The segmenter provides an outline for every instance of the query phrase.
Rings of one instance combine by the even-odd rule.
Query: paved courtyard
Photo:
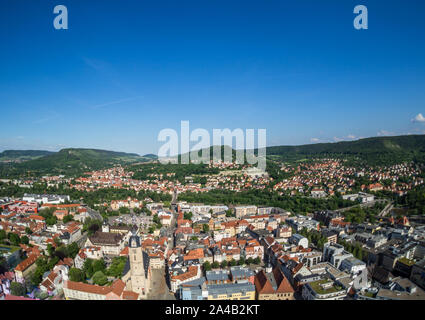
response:
[[[176,300],[174,295],[173,294],[169,292],[169,289],[166,283],[165,276],[165,270],[163,269],[152,269],[152,277],[151,290],[147,298],[151,300]]]

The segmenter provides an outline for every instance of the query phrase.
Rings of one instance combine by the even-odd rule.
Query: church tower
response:
[[[107,219],[105,219],[102,225],[102,232],[109,233],[110,231],[109,223],[108,223]]]
[[[139,236],[137,236],[137,228],[133,228],[132,233],[129,239],[129,252],[130,276],[127,285],[129,289],[137,293],[141,294],[141,297],[145,297],[149,290],[149,282],[150,282],[148,269],[149,265],[148,259],[146,259],[141,247],[141,241]]]

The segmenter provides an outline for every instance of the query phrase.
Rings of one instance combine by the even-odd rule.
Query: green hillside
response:
[[[117,164],[148,161],[137,154],[93,149],[76,149],[70,148],[68,149],[63,149],[58,152],[46,155],[37,159],[21,163],[0,166],[0,172],[1,176],[15,176],[26,172],[28,175],[53,174],[65,174],[69,175],[80,174],[85,171],[101,169]]]
[[[354,141],[305,145],[299,146],[276,146],[267,148],[267,158],[275,160],[288,161],[314,158],[319,157],[341,157],[359,160],[367,164],[391,164],[411,160],[425,162],[425,135],[410,135],[406,136],[368,138]],[[151,162],[157,158],[150,154],[142,157],[137,154],[93,149],[70,148],[54,153],[46,151],[6,151],[1,153],[2,157],[13,157],[17,159],[21,157],[37,157],[34,159],[19,163],[0,163],[0,177],[16,177],[25,174],[29,176],[47,174],[57,174],[76,175],[91,170],[95,170],[109,167],[115,164],[125,164],[147,162]],[[231,147],[221,147],[222,157],[225,149]],[[233,160],[236,152],[232,150]],[[213,147],[209,151],[212,156]]]
[[[287,160],[314,157],[330,156],[334,155],[339,156],[355,156],[371,164],[377,164],[394,163],[407,160],[418,160],[423,161],[425,157],[425,135],[408,135],[404,136],[384,137],[377,137],[362,139],[355,141],[347,141],[335,143],[326,143],[297,146],[283,146],[267,147],[267,156],[277,156],[283,160]]]
[[[0,153],[0,161],[8,161],[19,160],[23,161],[27,160],[31,160],[44,156],[54,153],[54,152],[38,150],[6,150]]]
[[[407,135],[405,136],[383,137],[377,137],[361,139],[356,141],[346,141],[334,143],[328,143],[312,144],[297,146],[277,146],[267,147],[267,158],[274,160],[289,161],[321,157],[340,157],[344,158],[355,159],[371,165],[376,165],[396,163],[413,160],[425,161],[425,135]],[[223,157],[224,150],[231,147],[224,146],[221,152]],[[232,150],[233,160],[235,159],[235,150]],[[211,157],[213,147],[209,147]],[[198,151],[198,156],[202,152]],[[255,150],[256,155],[258,150]]]
[[[154,154],[146,154],[141,157],[152,160],[157,160],[158,158],[158,156]]]

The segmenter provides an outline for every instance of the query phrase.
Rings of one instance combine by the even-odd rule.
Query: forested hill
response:
[[[21,160],[30,160],[34,159],[54,153],[54,152],[39,150],[6,150],[0,153],[0,161]]]
[[[272,159],[285,161],[307,159],[318,157],[354,157],[364,161],[365,163],[373,165],[391,164],[411,160],[425,161],[425,135],[404,135],[406,136],[380,137],[367,138],[354,141],[346,141],[334,143],[322,143],[297,146],[277,146],[267,147],[267,157]],[[221,155],[223,158],[224,150],[231,148],[227,146],[221,147]],[[213,151],[213,147],[209,147],[209,152],[212,158]],[[235,160],[235,150],[232,150],[233,160]],[[201,156],[201,149],[197,154]],[[255,150],[256,155],[258,150]]]
[[[369,164],[391,164],[409,160],[425,161],[425,135],[409,135],[405,136],[367,138],[354,141],[347,141],[335,143],[326,143],[297,146],[275,146],[267,148],[267,157],[282,160],[297,160],[315,157],[337,156],[342,157],[355,157],[364,161]],[[91,170],[95,170],[109,167],[115,164],[123,164],[155,161],[155,155],[140,156],[137,154],[94,149],[68,148],[58,152],[38,151],[34,150],[24,151],[13,150],[1,152],[0,156],[28,161],[17,163],[0,163],[0,177],[16,177],[25,174],[30,176],[44,174],[57,174],[76,175]],[[224,149],[229,147],[222,147],[221,152],[223,157]],[[213,148],[209,149],[211,156]],[[235,151],[231,150],[234,158]],[[30,157],[26,159],[21,157]]]
[[[117,164],[123,164],[127,163],[149,161],[150,159],[144,158],[134,153],[128,153],[94,149],[68,148],[70,149],[63,149],[58,152],[49,154],[34,160],[27,161],[22,163],[18,163],[5,165],[0,166],[0,176],[7,177],[19,175],[23,173],[34,174],[66,174],[71,175],[76,174],[80,174],[85,171],[105,168]]]
[[[395,162],[415,159],[423,161],[425,158],[425,135],[408,135],[404,136],[384,137],[377,137],[361,139],[356,141],[348,141],[333,143],[324,143],[296,146],[275,146],[267,148],[267,156],[277,156],[283,160],[295,159],[331,155],[339,155],[356,156],[372,164],[376,163]]]

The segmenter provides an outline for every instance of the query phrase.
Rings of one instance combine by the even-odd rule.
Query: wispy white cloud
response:
[[[141,97],[130,97],[128,98],[127,98],[111,101],[104,103],[91,106],[88,108],[97,109],[105,107],[112,105],[120,104],[126,102],[133,101]]]
[[[333,140],[334,142],[347,141],[351,141],[357,139],[358,139],[358,137],[352,134],[349,134],[349,135],[341,137],[334,137]]]
[[[423,113],[419,113],[419,114],[414,117],[416,118],[411,119],[411,123],[412,122],[416,123],[414,122],[424,123],[425,121],[425,117],[421,114]]]
[[[60,116],[59,114],[55,112],[51,112],[50,114],[45,117],[37,119],[33,121],[33,124],[40,124],[52,121],[53,120],[54,120]]]
[[[385,130],[379,130],[381,131],[377,132],[377,136],[392,136],[396,135],[396,133]]]
[[[86,65],[98,71],[100,71],[105,70],[105,69],[107,66],[107,64],[103,61],[96,59],[89,58],[85,57],[82,57],[82,59]]]

